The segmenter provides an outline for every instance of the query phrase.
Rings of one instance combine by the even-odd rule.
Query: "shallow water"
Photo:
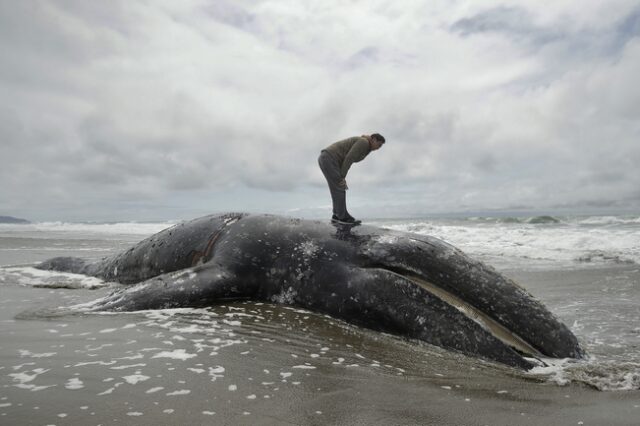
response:
[[[325,316],[284,306],[256,303],[227,304],[204,309],[165,310],[120,314],[54,314],[51,309],[92,300],[110,292],[113,285],[92,278],[34,270],[27,264],[57,255],[98,257],[114,253],[146,236],[91,230],[0,232],[0,306],[0,424],[10,424],[384,424],[634,424],[640,412],[640,267],[633,263],[559,263],[554,268],[522,267],[522,258],[504,260],[500,269],[540,299],[576,333],[590,356],[585,361],[558,361],[551,366],[524,372],[470,358],[421,343],[358,328]]]

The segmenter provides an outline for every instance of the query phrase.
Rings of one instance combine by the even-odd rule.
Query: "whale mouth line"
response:
[[[379,267],[375,269],[380,269],[403,278],[422,288],[440,300],[458,310],[465,316],[476,323],[494,337],[524,356],[536,358],[546,357],[541,352],[516,333],[509,329],[487,314],[449,291],[443,289],[435,284],[420,277],[414,273],[397,268]]]

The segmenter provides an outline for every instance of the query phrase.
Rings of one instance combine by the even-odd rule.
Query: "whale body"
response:
[[[128,285],[88,305],[90,310],[128,311],[184,307],[204,307],[232,300],[252,300],[291,305],[330,315],[353,324],[422,341],[469,355],[525,369],[535,365],[530,358],[581,358],[584,354],[574,334],[543,305],[524,289],[489,266],[470,258],[452,245],[433,237],[366,226],[348,226],[270,215],[230,213],[203,217],[179,224],[153,235],[124,252],[96,261],[65,257],[51,259],[39,265],[40,269],[80,273]]]

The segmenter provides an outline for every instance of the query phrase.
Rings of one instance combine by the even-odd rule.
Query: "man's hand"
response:
[[[349,189],[347,185],[347,183],[345,179],[344,179],[339,182],[338,183],[338,187],[342,189],[347,190]]]

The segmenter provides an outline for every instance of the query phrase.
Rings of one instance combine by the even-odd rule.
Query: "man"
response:
[[[374,134],[348,138],[334,143],[321,151],[318,161],[320,167],[328,183],[332,199],[333,209],[332,223],[353,224],[354,225],[362,222],[355,219],[347,212],[346,203],[346,191],[348,188],[346,181],[346,176],[352,164],[361,161],[372,151],[379,149],[385,142],[385,137],[375,132]]]

